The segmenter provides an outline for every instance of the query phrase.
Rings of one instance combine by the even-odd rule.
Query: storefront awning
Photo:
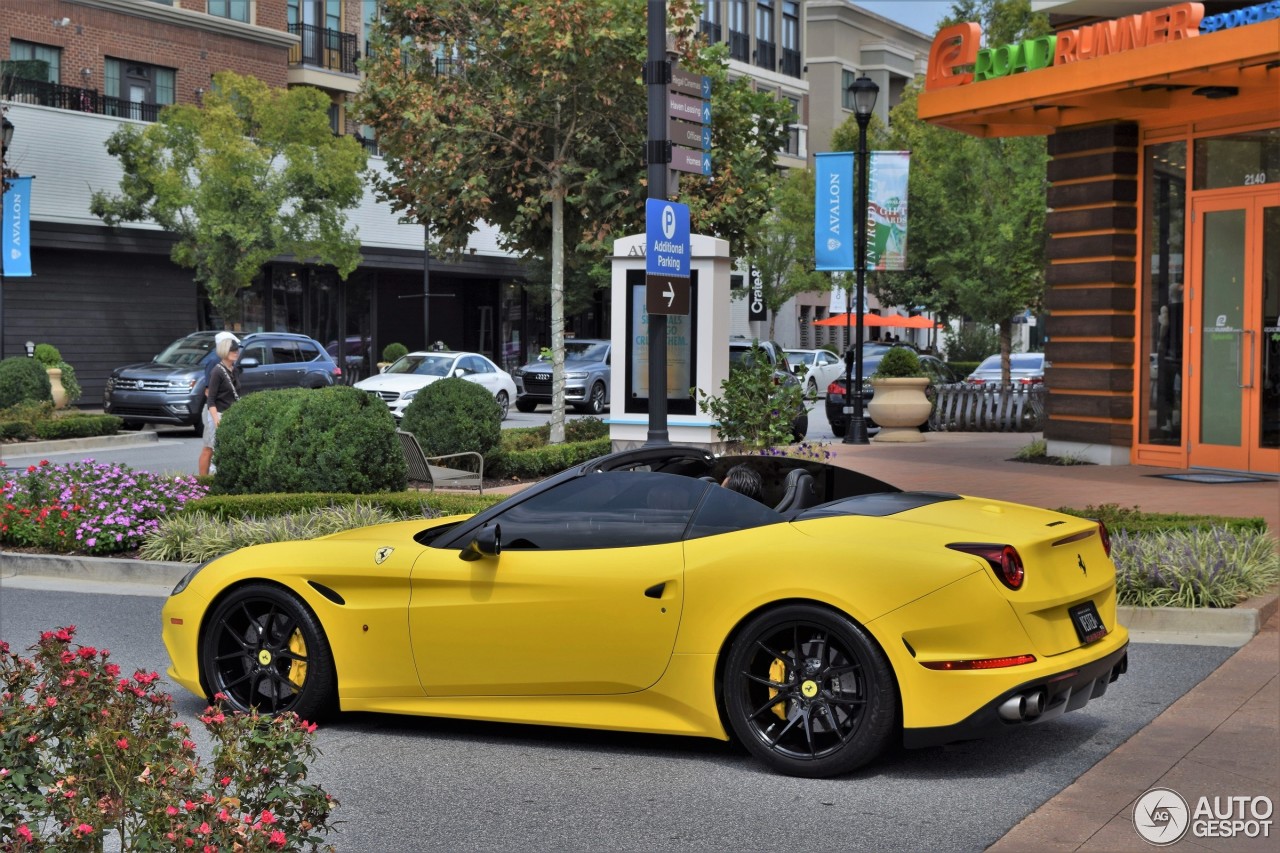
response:
[[[1113,121],[1200,121],[1227,114],[1236,122],[1254,112],[1262,120],[1273,119],[1280,104],[1280,18],[1087,59],[944,88],[928,88],[919,96],[918,109],[920,119],[981,137],[1048,134],[1060,128]]]

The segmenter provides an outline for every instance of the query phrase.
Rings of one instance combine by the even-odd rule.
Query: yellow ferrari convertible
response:
[[[309,541],[261,545],[231,553],[194,569],[174,589],[163,610],[163,634],[175,682],[233,708],[316,716],[338,709],[738,739],[771,769],[798,776],[831,777],[870,762],[896,739],[909,746],[934,745],[1051,720],[1102,695],[1127,667],[1127,631],[1116,622],[1115,570],[1106,529],[1096,522],[1026,506],[941,492],[908,492],[840,467],[788,457],[717,457],[696,448],[665,446],[618,452],[566,470],[476,515],[414,520],[357,529]],[[737,463],[755,468],[763,493],[752,498],[719,484]]]

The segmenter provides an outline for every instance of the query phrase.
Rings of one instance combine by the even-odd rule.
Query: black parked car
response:
[[[847,419],[844,413],[845,399],[847,389],[846,378],[842,376],[828,385],[825,409],[834,436],[843,437],[847,430]],[[920,367],[931,380],[925,395],[936,405],[937,387],[962,382],[962,378],[946,363],[932,355],[919,354]],[[878,367],[881,359],[890,348],[886,347],[881,351],[870,354],[864,351],[863,362],[863,393],[864,405],[870,402],[875,392],[868,380]],[[868,429],[879,429],[878,425],[868,416],[864,408],[864,417]]]
[[[125,429],[137,429],[146,423],[166,424],[192,427],[199,436],[203,431],[202,409],[204,405],[208,366],[216,361],[215,330],[194,333],[174,341],[151,361],[127,365],[114,370],[107,379],[103,398],[104,412],[124,419]],[[243,394],[265,389],[295,387],[314,388],[327,387],[338,382],[342,371],[319,343],[304,335],[280,332],[263,332],[246,335],[241,340],[241,353],[237,364]]]
[[[730,372],[738,365],[750,365],[755,351],[762,351],[773,367],[775,384],[800,386],[800,381],[795,375],[788,361],[785,350],[774,341],[748,341],[744,339],[730,340]],[[791,425],[792,436],[796,442],[803,441],[806,436],[808,427],[808,411],[803,402],[803,394],[798,408],[793,414]]]

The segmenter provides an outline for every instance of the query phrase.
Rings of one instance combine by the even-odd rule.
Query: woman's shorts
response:
[[[205,407],[202,412],[202,417],[204,426],[203,435],[203,447],[212,449],[215,445],[215,440],[216,426],[213,421],[209,408]]]

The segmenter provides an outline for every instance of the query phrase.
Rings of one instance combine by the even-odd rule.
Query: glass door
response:
[[[1193,201],[1194,239],[1189,309],[1192,320],[1188,333],[1189,365],[1194,372],[1188,409],[1190,417],[1190,466],[1280,473],[1280,289],[1280,188],[1260,191]]]

